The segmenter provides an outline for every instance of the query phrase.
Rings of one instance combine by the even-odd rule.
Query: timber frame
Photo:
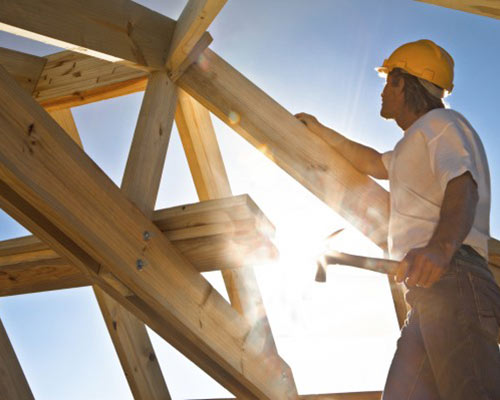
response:
[[[377,399],[380,392],[307,396],[298,396],[291,369],[278,355],[252,265],[278,257],[272,241],[273,226],[248,196],[233,196],[210,118],[212,112],[289,174],[379,246],[385,250],[389,210],[388,193],[374,181],[358,172],[322,138],[313,136],[298,120],[209,48],[212,38],[206,30],[228,0],[189,0],[177,22],[129,0],[49,0],[5,0],[0,3],[0,29],[67,49],[43,58],[0,48],[0,206],[34,235],[0,242],[0,296],[92,285],[135,400],[171,399],[145,327],[145,323],[240,399]],[[84,152],[70,107],[141,91],[145,93],[121,187],[114,185]],[[178,127],[200,202],[164,210],[153,210],[173,123]],[[8,399],[34,399],[30,389],[0,319],[0,393],[7,393]],[[222,270],[231,305],[200,275],[200,271]],[[403,322],[407,310],[400,287],[390,282],[399,324]],[[500,241],[490,240],[490,266],[500,282]],[[463,8],[499,18],[492,9],[469,0]],[[448,2],[426,1],[440,5]]]

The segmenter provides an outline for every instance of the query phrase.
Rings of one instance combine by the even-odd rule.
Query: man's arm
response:
[[[439,221],[431,239],[425,247],[414,249],[409,252],[401,262],[395,279],[400,282],[407,278],[406,282],[408,286],[430,287],[439,280],[449,266],[453,256],[459,248],[469,232],[473,224],[477,204],[479,197],[476,183],[469,171],[449,181],[446,188],[441,208]]]
[[[342,155],[345,158],[359,171],[378,179],[388,179],[388,173],[382,161],[382,155],[373,149],[350,140],[333,130],[328,128],[320,123],[314,116],[304,113],[299,113],[294,116],[304,123],[311,131],[319,136]]]

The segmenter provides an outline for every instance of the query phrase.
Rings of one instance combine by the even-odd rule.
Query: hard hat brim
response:
[[[384,78],[386,78],[389,72],[389,69],[387,67],[383,67],[377,67],[373,69],[378,73],[379,77]]]

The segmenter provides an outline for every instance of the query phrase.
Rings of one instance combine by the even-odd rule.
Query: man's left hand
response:
[[[440,279],[449,267],[451,259],[446,253],[443,248],[438,245],[430,244],[424,247],[413,249],[406,254],[405,258],[401,261],[396,274],[396,282],[402,282],[406,280],[407,287],[412,287],[416,286],[420,287],[429,288]]]

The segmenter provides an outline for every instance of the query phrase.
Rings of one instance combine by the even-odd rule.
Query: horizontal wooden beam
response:
[[[41,2],[37,0],[5,0],[0,3],[0,29],[18,35],[74,51],[83,53],[111,61],[123,61],[132,66],[149,70],[164,68],[167,54],[175,27],[175,22],[169,18],[129,0],[88,0],[84,2],[77,0],[53,0]]]
[[[382,392],[354,392],[350,393],[325,394],[307,395],[300,395],[299,398],[301,400],[380,400]],[[213,400],[232,400],[230,399],[210,399]]]
[[[36,85],[47,61],[46,58],[31,55],[0,47],[0,63],[21,86],[31,94],[34,90]]]
[[[484,0],[415,0],[422,2],[457,10],[497,19],[500,19],[500,4],[498,1]]]
[[[0,67],[0,204],[3,209],[64,257],[87,273],[96,284],[155,330],[163,337],[238,397],[253,399],[287,399],[286,388],[281,375],[268,361],[268,357],[259,346],[261,342],[247,323],[176,249],[157,227],[140,212],[47,113]]]
[[[246,266],[276,259],[278,253],[270,238],[274,235],[274,227],[246,194],[229,198],[208,201],[156,211],[153,220],[156,225],[187,259],[201,272]],[[29,236],[0,242],[0,296],[13,295],[86,286],[92,282],[75,266],[70,264],[44,243],[33,236]]]
[[[145,90],[148,79],[148,72],[132,68],[119,64],[110,62],[71,51],[64,51],[47,56],[47,61],[32,96],[47,110],[55,110],[68,108],[89,103]]]

